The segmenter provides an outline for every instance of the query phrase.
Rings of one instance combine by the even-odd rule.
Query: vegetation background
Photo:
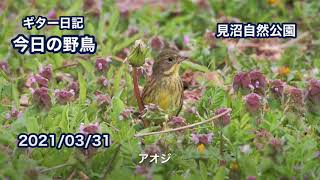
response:
[[[68,1],[50,0],[1,0],[0,5],[0,134],[0,179],[175,179],[318,179],[320,175],[320,120],[319,112],[320,96],[320,17],[320,3],[316,0],[209,0],[193,0],[132,1],[72,0]],[[232,113],[215,123],[209,123],[181,132],[134,138],[135,133],[154,131],[160,129],[154,126],[142,130],[135,114],[137,105],[133,95],[133,88],[129,65],[121,61],[127,56],[130,46],[138,39],[143,39],[151,49],[146,63],[140,70],[140,85],[143,86],[147,77],[151,72],[154,52],[162,48],[165,42],[177,47],[183,55],[189,56],[191,60],[182,64],[182,76],[185,87],[185,104],[180,116],[170,119],[164,128],[177,127],[202,121],[215,115],[218,108],[232,108]],[[30,35],[42,34],[48,36],[60,36],[70,34],[90,34],[95,36],[98,44],[98,49],[95,55],[46,54],[42,55],[22,55],[12,48],[10,40],[20,33]],[[111,147],[85,150],[74,148],[45,148],[23,149],[16,147],[17,142],[16,138],[19,133],[86,133],[91,132],[110,132],[112,141]],[[296,22],[298,29],[298,39],[216,39],[214,35],[217,22]],[[56,19],[60,16],[71,16],[76,15],[85,17],[85,29],[81,31],[62,31],[54,26],[38,30],[34,28],[29,31],[21,26],[21,20],[28,15],[41,15],[51,19]],[[149,153],[159,152],[171,155],[170,161],[163,164],[139,164],[142,152]]]

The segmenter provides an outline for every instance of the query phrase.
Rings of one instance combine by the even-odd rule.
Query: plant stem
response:
[[[133,67],[132,76],[133,80],[134,92],[135,97],[136,97],[139,109],[139,113],[142,114],[144,110],[144,107],[142,99],[140,93],[138,82],[137,72],[137,68],[135,67]],[[149,123],[147,121],[143,120],[144,127],[148,127],[149,125]]]
[[[161,131],[145,133],[141,134],[136,134],[135,137],[140,137],[152,135],[167,133],[172,132],[178,131],[190,128],[204,124],[212,121],[219,118],[224,115],[231,112],[231,109],[230,108],[225,111],[204,121],[199,122],[192,124],[184,126],[177,128],[165,130]]]
[[[224,144],[223,135],[223,131],[221,130],[223,130],[221,127],[220,134],[220,154],[222,158],[224,155]]]
[[[104,174],[102,179],[106,179],[107,176],[112,167],[112,165],[118,154],[120,150],[121,146],[121,144],[119,144],[116,149],[114,156],[110,159],[105,169],[104,168],[104,173],[102,174]]]
[[[139,112],[142,113],[144,109],[142,100],[140,94],[138,82],[137,73],[137,68],[135,67],[133,67],[132,75],[134,88],[134,94],[137,100],[138,105],[139,109]]]

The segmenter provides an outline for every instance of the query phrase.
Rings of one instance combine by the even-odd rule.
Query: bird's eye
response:
[[[171,62],[174,60],[172,58],[168,58],[168,61]]]

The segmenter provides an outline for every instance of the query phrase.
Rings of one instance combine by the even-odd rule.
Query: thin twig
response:
[[[79,65],[78,61],[77,63],[68,64],[60,67],[55,68],[53,71],[61,70],[67,68],[75,66],[78,66]]]
[[[120,62],[124,62],[124,59],[121,58],[116,56],[111,56],[111,59],[113,59]]]
[[[40,173],[46,173],[46,172],[61,168],[67,166],[71,165],[67,163],[59,165],[46,169],[42,170],[41,169]]]
[[[72,180],[76,172],[76,170],[73,170],[71,174],[68,176],[67,180]]]
[[[207,120],[199,122],[185,126],[177,128],[166,130],[154,132],[145,133],[141,134],[136,134],[135,137],[140,137],[152,135],[167,133],[172,132],[178,131],[191,128],[197,126],[210,122],[223,116],[226,114],[231,112],[231,109],[230,108],[225,111],[224,112],[212,117]]]

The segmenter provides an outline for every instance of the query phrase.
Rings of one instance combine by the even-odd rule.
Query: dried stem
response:
[[[145,133],[141,134],[136,134],[135,137],[140,137],[152,135],[161,134],[172,132],[178,131],[191,128],[197,126],[207,123],[219,118],[224,115],[231,112],[231,109],[230,108],[225,111],[224,112],[212,117],[207,120],[199,122],[185,126],[177,128],[166,130],[154,132]]]

